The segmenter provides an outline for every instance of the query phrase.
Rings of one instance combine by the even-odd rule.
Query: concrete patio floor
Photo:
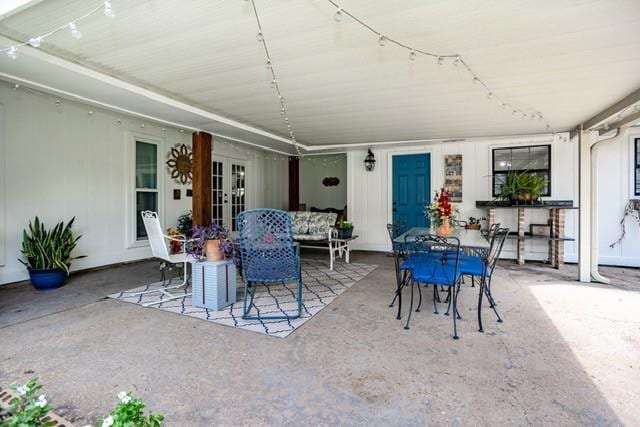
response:
[[[509,262],[502,263],[492,286],[505,322],[499,325],[488,308],[483,311],[486,334],[477,333],[476,310],[477,288],[464,287],[460,299],[460,341],[451,340],[452,318],[433,314],[429,292],[423,311],[414,314],[411,329],[405,331],[388,304],[394,290],[393,260],[381,254],[355,252],[351,260],[380,266],[286,339],[266,336],[103,298],[108,294],[157,279],[156,262],[145,262],[74,275],[63,289],[40,294],[24,283],[0,287],[0,385],[7,386],[38,375],[56,411],[82,426],[112,408],[119,390],[129,390],[146,401],[150,410],[166,415],[166,426],[258,425],[640,425],[640,271],[632,269],[604,269],[604,274],[614,277],[614,286],[585,285],[575,282],[575,267],[569,266],[559,272],[536,263],[521,267]]]

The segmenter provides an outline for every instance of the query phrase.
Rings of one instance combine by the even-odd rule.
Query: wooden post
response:
[[[210,224],[212,215],[212,137],[209,133],[199,132],[192,133],[193,173],[192,206],[193,216],[193,224],[201,226]]]
[[[289,159],[289,211],[299,211],[299,157],[290,156]]]

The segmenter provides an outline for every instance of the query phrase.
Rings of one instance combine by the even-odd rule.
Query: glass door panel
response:
[[[213,161],[212,166],[212,223],[219,225],[224,225],[224,189],[223,185],[224,165],[223,161]]]
[[[231,181],[232,186],[231,189],[231,229],[236,232],[236,218],[239,213],[245,210],[245,166],[240,164],[232,164]]]

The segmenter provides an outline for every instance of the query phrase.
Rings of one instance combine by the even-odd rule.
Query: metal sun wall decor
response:
[[[168,171],[172,179],[179,184],[186,185],[192,181],[192,157],[193,155],[191,150],[186,144],[177,144],[171,148],[167,154],[167,159],[166,163]]]
[[[445,177],[444,186],[451,194],[451,202],[462,202],[462,154],[457,154],[455,155],[444,155],[445,169]]]

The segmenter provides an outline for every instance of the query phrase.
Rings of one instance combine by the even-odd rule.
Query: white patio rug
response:
[[[299,319],[285,320],[242,320],[243,302],[243,284],[238,274],[237,291],[237,302],[219,311],[193,307],[189,296],[147,308],[168,311],[228,326],[283,338],[289,335],[337,298],[341,294],[374,270],[378,265],[337,262],[332,272],[327,263],[317,260],[302,259],[303,298],[302,315]],[[280,284],[275,283],[268,285],[259,284],[256,290],[254,301],[261,315],[280,315],[284,312],[292,315],[296,310],[295,296],[296,288],[295,283]],[[110,295],[110,298],[139,305],[158,300],[160,294],[156,293],[134,296],[127,296],[132,293],[161,287],[163,283],[159,282]],[[171,290],[173,294],[189,292],[191,288]],[[252,315],[256,309],[252,308]]]

